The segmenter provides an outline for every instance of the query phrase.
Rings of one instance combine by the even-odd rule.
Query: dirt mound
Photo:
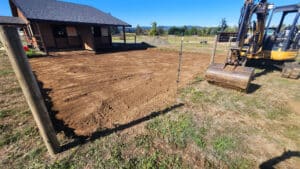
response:
[[[56,118],[63,121],[65,125],[74,130],[77,135],[90,135],[96,131],[115,127],[122,124],[127,124],[134,120],[144,117],[152,112],[160,110],[173,103],[176,89],[176,81],[178,62],[178,52],[163,51],[155,49],[148,49],[150,50],[135,51],[96,55],[88,52],[67,52],[56,57],[32,58],[30,62],[37,76],[38,80],[42,82],[44,90],[47,89],[53,105],[52,109],[57,111]],[[193,79],[198,74],[204,71],[209,61],[209,56],[193,53],[184,53],[181,82],[181,86],[185,85]],[[57,55],[53,52],[52,56]]]

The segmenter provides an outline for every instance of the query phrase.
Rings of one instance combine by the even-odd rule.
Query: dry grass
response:
[[[253,93],[247,94],[210,85],[205,82],[201,82],[196,85],[191,85],[182,91],[182,97],[188,105],[188,111],[194,111],[199,117],[208,116],[213,118],[213,123],[210,135],[206,140],[215,140],[210,147],[208,143],[208,150],[227,163],[232,164],[239,157],[243,157],[242,162],[245,158],[248,163],[257,166],[264,161],[261,159],[269,159],[277,155],[279,156],[286,150],[294,151],[299,150],[300,135],[295,133],[300,130],[300,124],[296,121],[300,121],[299,110],[290,108],[300,102],[295,100],[300,93],[299,88],[300,82],[296,80],[286,79],[282,79],[279,72],[273,72],[263,76],[259,77],[253,82],[261,87]],[[288,166],[292,168],[299,165],[299,161],[297,161],[297,157],[294,157],[289,160],[284,161],[280,164],[283,166]]]

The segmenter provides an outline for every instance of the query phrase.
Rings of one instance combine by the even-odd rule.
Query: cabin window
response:
[[[94,37],[101,37],[101,28],[99,27],[93,27],[93,31]]]
[[[69,26],[69,27],[66,28],[67,32],[67,34],[69,37],[73,37],[78,36],[76,28],[74,27]]]
[[[105,37],[109,36],[109,31],[107,27],[102,27],[101,29],[101,33],[103,37]]]
[[[65,38],[69,35],[67,35],[66,27],[64,26],[55,26],[53,29],[54,37],[57,38]]]

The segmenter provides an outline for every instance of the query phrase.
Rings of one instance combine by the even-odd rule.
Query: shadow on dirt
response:
[[[268,60],[263,59],[259,59],[257,60],[249,60],[246,65],[246,66],[253,67],[257,69],[260,69],[264,70],[260,72],[255,74],[254,78],[255,78],[266,75],[269,73],[276,71],[281,71],[283,63],[284,62]]]
[[[62,146],[61,152],[66,151],[80,145],[82,145],[100,138],[103,137],[107,136],[116,132],[124,130],[135,126],[142,123],[150,120],[154,118],[168,113],[173,110],[182,106],[184,106],[184,104],[180,103],[167,108],[163,110],[157,112],[153,112],[150,114],[142,118],[129,122],[130,123],[120,125],[115,128],[109,129],[108,129],[94,133],[91,137],[87,138],[83,138],[83,137],[75,139],[76,140],[72,142]]]
[[[298,151],[286,151],[288,152],[284,152],[281,156],[275,157],[267,161],[262,163],[259,167],[261,169],[275,169],[275,165],[276,165],[284,161],[294,157],[299,158],[300,158],[300,152]]]
[[[36,78],[42,95],[46,106],[50,117],[53,124],[53,126],[56,132],[58,133],[63,131],[66,136],[70,138],[75,138],[77,137],[75,133],[74,134],[74,129],[72,129],[66,126],[63,121],[59,120],[55,117],[58,112],[59,111],[53,110],[53,103],[51,98],[49,95],[49,94],[52,90],[53,89],[43,88],[44,84],[40,81],[38,79],[34,73],[35,78]]]
[[[247,94],[251,94],[256,92],[260,87],[261,89],[261,85],[257,84],[251,83],[247,91]]]
[[[77,136],[74,131],[74,129],[70,128],[64,124],[63,120],[59,120],[54,116],[59,112],[55,110],[53,110],[53,103],[51,98],[49,95],[52,90],[53,89],[43,88],[43,83],[37,80],[45,103],[55,130],[57,133],[62,132],[69,138],[74,139],[74,141],[66,144],[61,147],[61,152],[66,151],[77,146],[93,141],[99,138],[107,136],[116,132],[124,130],[150,120],[158,116],[166,114],[175,109],[184,106],[182,103],[174,105],[163,110],[155,112],[153,112],[146,116],[136,120],[129,122],[130,123],[120,125],[114,128],[108,129],[103,130],[92,134],[92,136],[88,137]]]
[[[126,44],[120,43],[113,43],[111,47],[104,48],[96,50],[96,52],[94,53],[99,54],[109,53],[120,52],[128,51],[139,50],[147,50],[149,48],[155,48],[155,46],[153,46],[147,43],[143,42],[139,43]]]
[[[98,48],[95,52],[96,56],[98,54],[113,53],[118,52],[122,52],[138,50],[146,50],[149,48],[155,48],[157,47],[144,42],[140,42],[142,43],[130,43],[126,44],[120,43],[113,43],[112,46],[99,49]],[[56,57],[56,56],[51,54],[51,53],[60,52],[67,52],[80,51],[84,51],[84,49],[80,48],[82,49],[74,48],[76,49],[71,48],[73,49],[49,49],[48,53],[46,54],[41,54],[27,55],[28,58],[38,58],[51,56],[52,57]]]

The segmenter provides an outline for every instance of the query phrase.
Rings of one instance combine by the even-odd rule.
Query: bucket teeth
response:
[[[230,88],[246,91],[247,92],[249,86],[254,74],[254,68],[249,67],[235,66],[220,64],[213,64],[208,67],[205,77],[208,82],[225,87]]]

